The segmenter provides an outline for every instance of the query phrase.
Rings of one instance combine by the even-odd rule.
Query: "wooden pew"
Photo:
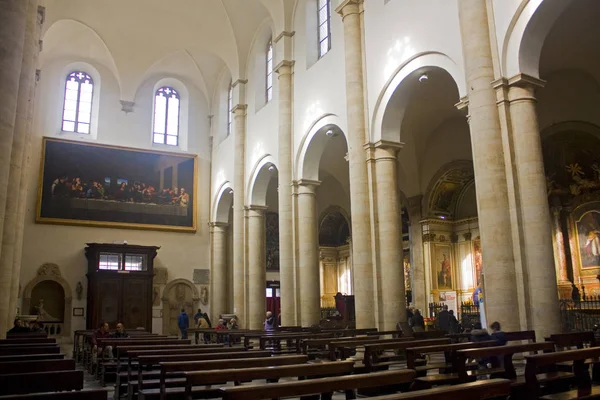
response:
[[[4,356],[0,356],[0,362],[24,361],[47,360],[60,360],[65,358],[65,354],[61,353],[57,354],[31,354],[21,355],[23,354]]]
[[[536,342],[536,338],[535,331],[531,330],[529,331],[517,331],[505,332],[505,336],[508,342],[519,341],[527,341],[530,343],[534,343]]]
[[[365,389],[378,388],[411,382],[416,374],[414,370],[394,370],[354,375],[312,379],[290,382],[220,388],[224,400],[260,400],[284,397],[296,397],[310,395],[321,394],[321,399],[331,400],[333,391],[345,391],[347,399],[355,399],[354,389]]]
[[[371,372],[377,370],[387,369],[391,365],[397,364],[404,359],[397,356],[387,357],[381,357],[381,353],[387,351],[404,352],[407,348],[432,345],[437,345],[450,344],[450,338],[440,338],[436,339],[419,340],[407,341],[395,341],[377,344],[364,344],[365,352],[363,362],[367,372]]]
[[[60,347],[57,345],[53,345],[52,344],[45,346],[37,346],[33,347],[25,346],[13,346],[6,348],[0,348],[0,356],[20,355],[33,354],[56,354],[60,353]]]
[[[118,368],[115,387],[115,398],[119,398],[122,389],[126,389],[128,382],[132,379],[133,369],[136,365],[135,361],[140,356],[163,355],[201,354],[212,353],[228,353],[242,350],[239,348],[227,347],[223,348],[221,345],[188,345],[192,347],[185,349],[179,348],[174,349],[170,348],[165,349],[161,347],[154,349],[141,346],[133,346],[137,348],[132,350],[127,347],[120,348],[120,355],[123,357],[120,362],[124,362],[126,358],[127,368],[127,372],[121,372]],[[213,346],[220,346],[222,347],[211,347]],[[138,350],[139,347],[143,348]]]
[[[548,341],[553,342],[558,350],[570,349],[574,347],[578,349],[582,349],[588,345],[592,347],[596,346],[594,334],[592,331],[587,331],[583,332],[574,332],[557,334],[553,334],[549,337],[544,340]]]
[[[75,360],[71,359],[64,359],[60,360],[47,360],[25,361],[0,362],[0,375],[36,372],[44,372],[70,370],[75,370],[76,366]]]
[[[45,332],[19,332],[17,333],[7,333],[7,339],[16,338],[47,338],[47,333]]]
[[[161,378],[157,380],[144,381],[144,386],[148,386],[138,392],[138,400],[155,400],[163,397],[180,397],[184,394],[186,381],[184,373],[192,371],[199,371],[229,369],[278,367],[289,365],[302,364],[307,362],[308,358],[303,355],[286,355],[274,357],[268,356],[264,357],[248,358],[229,360],[216,360],[161,363]],[[128,395],[134,392],[131,387],[131,383],[128,390]]]
[[[244,350],[239,352],[221,353],[191,354],[171,355],[160,355],[138,356],[138,373],[137,380],[128,382],[128,388],[130,388],[137,383],[137,391],[139,392],[143,389],[149,387],[156,387],[166,380],[172,372],[181,372],[180,368],[186,368],[185,365],[191,365],[195,363],[203,363],[212,360],[232,361],[238,359],[250,358],[271,357],[270,351],[250,350]],[[143,371],[156,365],[160,366],[160,371]],[[128,389],[128,394],[133,391]],[[157,384],[156,378],[159,379]]]
[[[406,349],[407,368],[414,369],[419,377],[427,375],[427,371],[433,369],[439,369],[439,375],[429,375],[428,378],[432,380],[432,385],[445,384],[443,376],[443,372],[457,372],[456,361],[456,352],[459,350],[497,346],[498,342],[494,340],[490,341],[478,342],[464,342],[448,344],[414,347]],[[445,357],[445,362],[441,363],[430,363],[422,364],[423,356],[443,352]]]
[[[86,390],[71,392],[58,392],[54,393],[32,394],[23,394],[11,396],[3,396],[1,400],[72,400],[108,400],[108,394],[106,390],[102,389],[96,389],[94,390]]]
[[[279,354],[292,353],[301,354],[301,341],[306,339],[325,338],[335,336],[331,333],[319,333],[317,334],[309,332],[305,332],[301,333],[284,333],[261,335],[259,339],[259,349],[264,350],[271,349],[273,354]],[[286,343],[286,348],[282,347],[281,343],[282,341]],[[269,342],[272,346],[268,346]]]
[[[570,399],[600,397],[600,387],[596,386],[592,386],[592,379],[590,378],[588,360],[593,358],[596,362],[600,354],[600,347],[589,348],[525,356],[526,360],[525,376],[526,384],[526,393],[530,398],[555,399]],[[573,377],[573,374],[560,371],[558,365],[565,362],[569,362],[573,363],[574,375],[574,381],[576,389],[561,393],[553,394],[544,394],[546,388],[542,388],[541,385],[548,385],[549,381],[544,379],[547,375],[568,376]],[[594,373],[597,375],[597,367],[594,363]],[[599,380],[596,375],[594,379]],[[539,372],[547,372],[542,374]]]
[[[189,399],[193,398],[197,398],[199,393],[208,391],[202,386],[219,384],[227,382],[235,382],[237,385],[240,382],[249,382],[255,380],[267,380],[267,382],[277,382],[279,379],[289,377],[297,377],[298,379],[345,375],[352,373],[354,369],[354,361],[337,361],[317,364],[300,364],[281,366],[274,368],[253,368],[231,369],[185,372],[185,398]],[[209,397],[216,397],[214,391],[209,389],[212,394],[206,393]]]
[[[57,343],[55,338],[38,337],[26,338],[20,337],[18,338],[12,338],[4,339],[0,340],[0,345],[7,345],[28,344],[38,343],[51,344]]]
[[[12,374],[0,375],[0,387],[3,394],[9,395],[60,391],[83,390],[83,371],[71,370],[73,371],[61,371],[43,372]]]
[[[314,339],[313,338],[307,339],[301,341],[301,354],[307,354],[311,360],[318,357],[318,356],[322,356],[329,359],[329,354],[328,345],[333,341],[347,340],[351,340],[356,339],[356,337],[348,336],[344,336],[342,337],[333,337]],[[380,340],[378,336],[372,335],[374,336],[365,337],[365,340],[370,340],[375,341]]]
[[[504,398],[510,394],[510,381],[505,379],[491,379],[489,380],[479,381],[446,387],[422,390],[406,393],[381,396],[371,397],[370,400],[445,400],[450,399],[473,400],[485,400],[499,397]]]
[[[358,337],[347,339],[336,339],[329,342],[328,347],[329,358],[332,362],[338,359],[342,360],[346,359],[356,352],[357,347],[367,344],[381,344],[414,341],[414,337],[408,337],[385,339],[380,339],[371,335],[370,337],[364,337],[358,338]]]

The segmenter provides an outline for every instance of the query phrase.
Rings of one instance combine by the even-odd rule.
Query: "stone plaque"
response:
[[[154,284],[166,284],[168,280],[168,273],[167,268],[161,267],[155,267],[154,270],[154,278],[153,280]]]
[[[208,285],[210,282],[210,270],[208,269],[194,269],[193,272],[193,281],[195,284]]]

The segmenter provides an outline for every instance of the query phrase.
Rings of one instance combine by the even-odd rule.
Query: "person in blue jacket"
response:
[[[181,332],[181,339],[187,339],[187,330],[189,327],[189,318],[184,308],[182,308],[180,314],[178,318],[178,326]]]

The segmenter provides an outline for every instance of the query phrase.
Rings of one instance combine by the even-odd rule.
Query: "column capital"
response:
[[[39,5],[38,4],[37,11],[37,22],[39,25],[43,25],[45,21],[46,15],[46,7]]]
[[[363,10],[363,6],[364,0],[343,0],[340,5],[334,10],[344,18],[348,15],[361,13]]]
[[[244,208],[246,212],[248,218],[251,217],[264,217],[265,214],[268,209],[268,207],[267,206],[255,205],[249,205]]]
[[[218,231],[223,232],[229,227],[229,224],[228,223],[220,222],[209,222],[208,225],[211,233]]]
[[[278,64],[274,67],[273,71],[277,73],[281,76],[281,75],[290,74],[292,73],[294,65],[295,65],[295,61],[291,60],[283,60]]]
[[[295,31],[283,31],[273,39],[274,44],[275,43],[278,43],[281,39],[286,38],[291,38],[295,35]]]
[[[411,221],[415,218],[415,222],[421,219],[422,211],[422,204],[423,196],[417,195],[418,196],[413,196],[407,199],[407,203],[406,205],[409,213],[409,217]]]
[[[545,87],[546,81],[526,74],[517,74],[507,80],[508,85],[512,87],[514,86],[526,88],[531,88],[536,89]]]
[[[232,109],[232,113],[238,116],[245,116],[247,113],[247,108],[248,108],[247,104],[236,104]]]
[[[321,181],[305,179],[302,179],[295,182],[298,188],[297,193],[298,195],[305,194],[310,194],[315,195],[316,193],[316,189],[321,183]]]
[[[236,86],[240,85],[244,85],[248,83],[248,80],[246,79],[237,79],[236,81],[232,82],[231,86],[235,88]]]

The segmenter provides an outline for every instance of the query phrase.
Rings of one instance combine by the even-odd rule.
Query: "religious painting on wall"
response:
[[[36,222],[43,223],[183,231],[194,232],[196,228],[196,202],[197,160],[195,155],[180,154],[76,142],[44,137]]]
[[[577,232],[577,236],[579,244],[579,251],[582,268],[596,267],[600,267],[600,211],[596,210],[592,210],[583,214],[576,222]]]
[[[481,281],[481,275],[483,271],[482,268],[482,260],[481,241],[479,237],[473,240],[473,252],[474,268],[476,288],[481,285],[480,279]]]
[[[404,270],[405,286],[405,290],[407,293],[412,290],[411,279],[411,273],[410,254],[408,250],[404,250],[403,253],[403,264]]]
[[[278,214],[273,212],[267,212],[265,217],[266,231],[266,269],[269,271],[279,271],[279,227]]]
[[[434,286],[438,289],[453,289],[453,270],[451,254],[451,250],[449,245],[444,245],[436,244],[435,247],[434,254],[432,262],[433,266],[433,277],[435,282]]]

